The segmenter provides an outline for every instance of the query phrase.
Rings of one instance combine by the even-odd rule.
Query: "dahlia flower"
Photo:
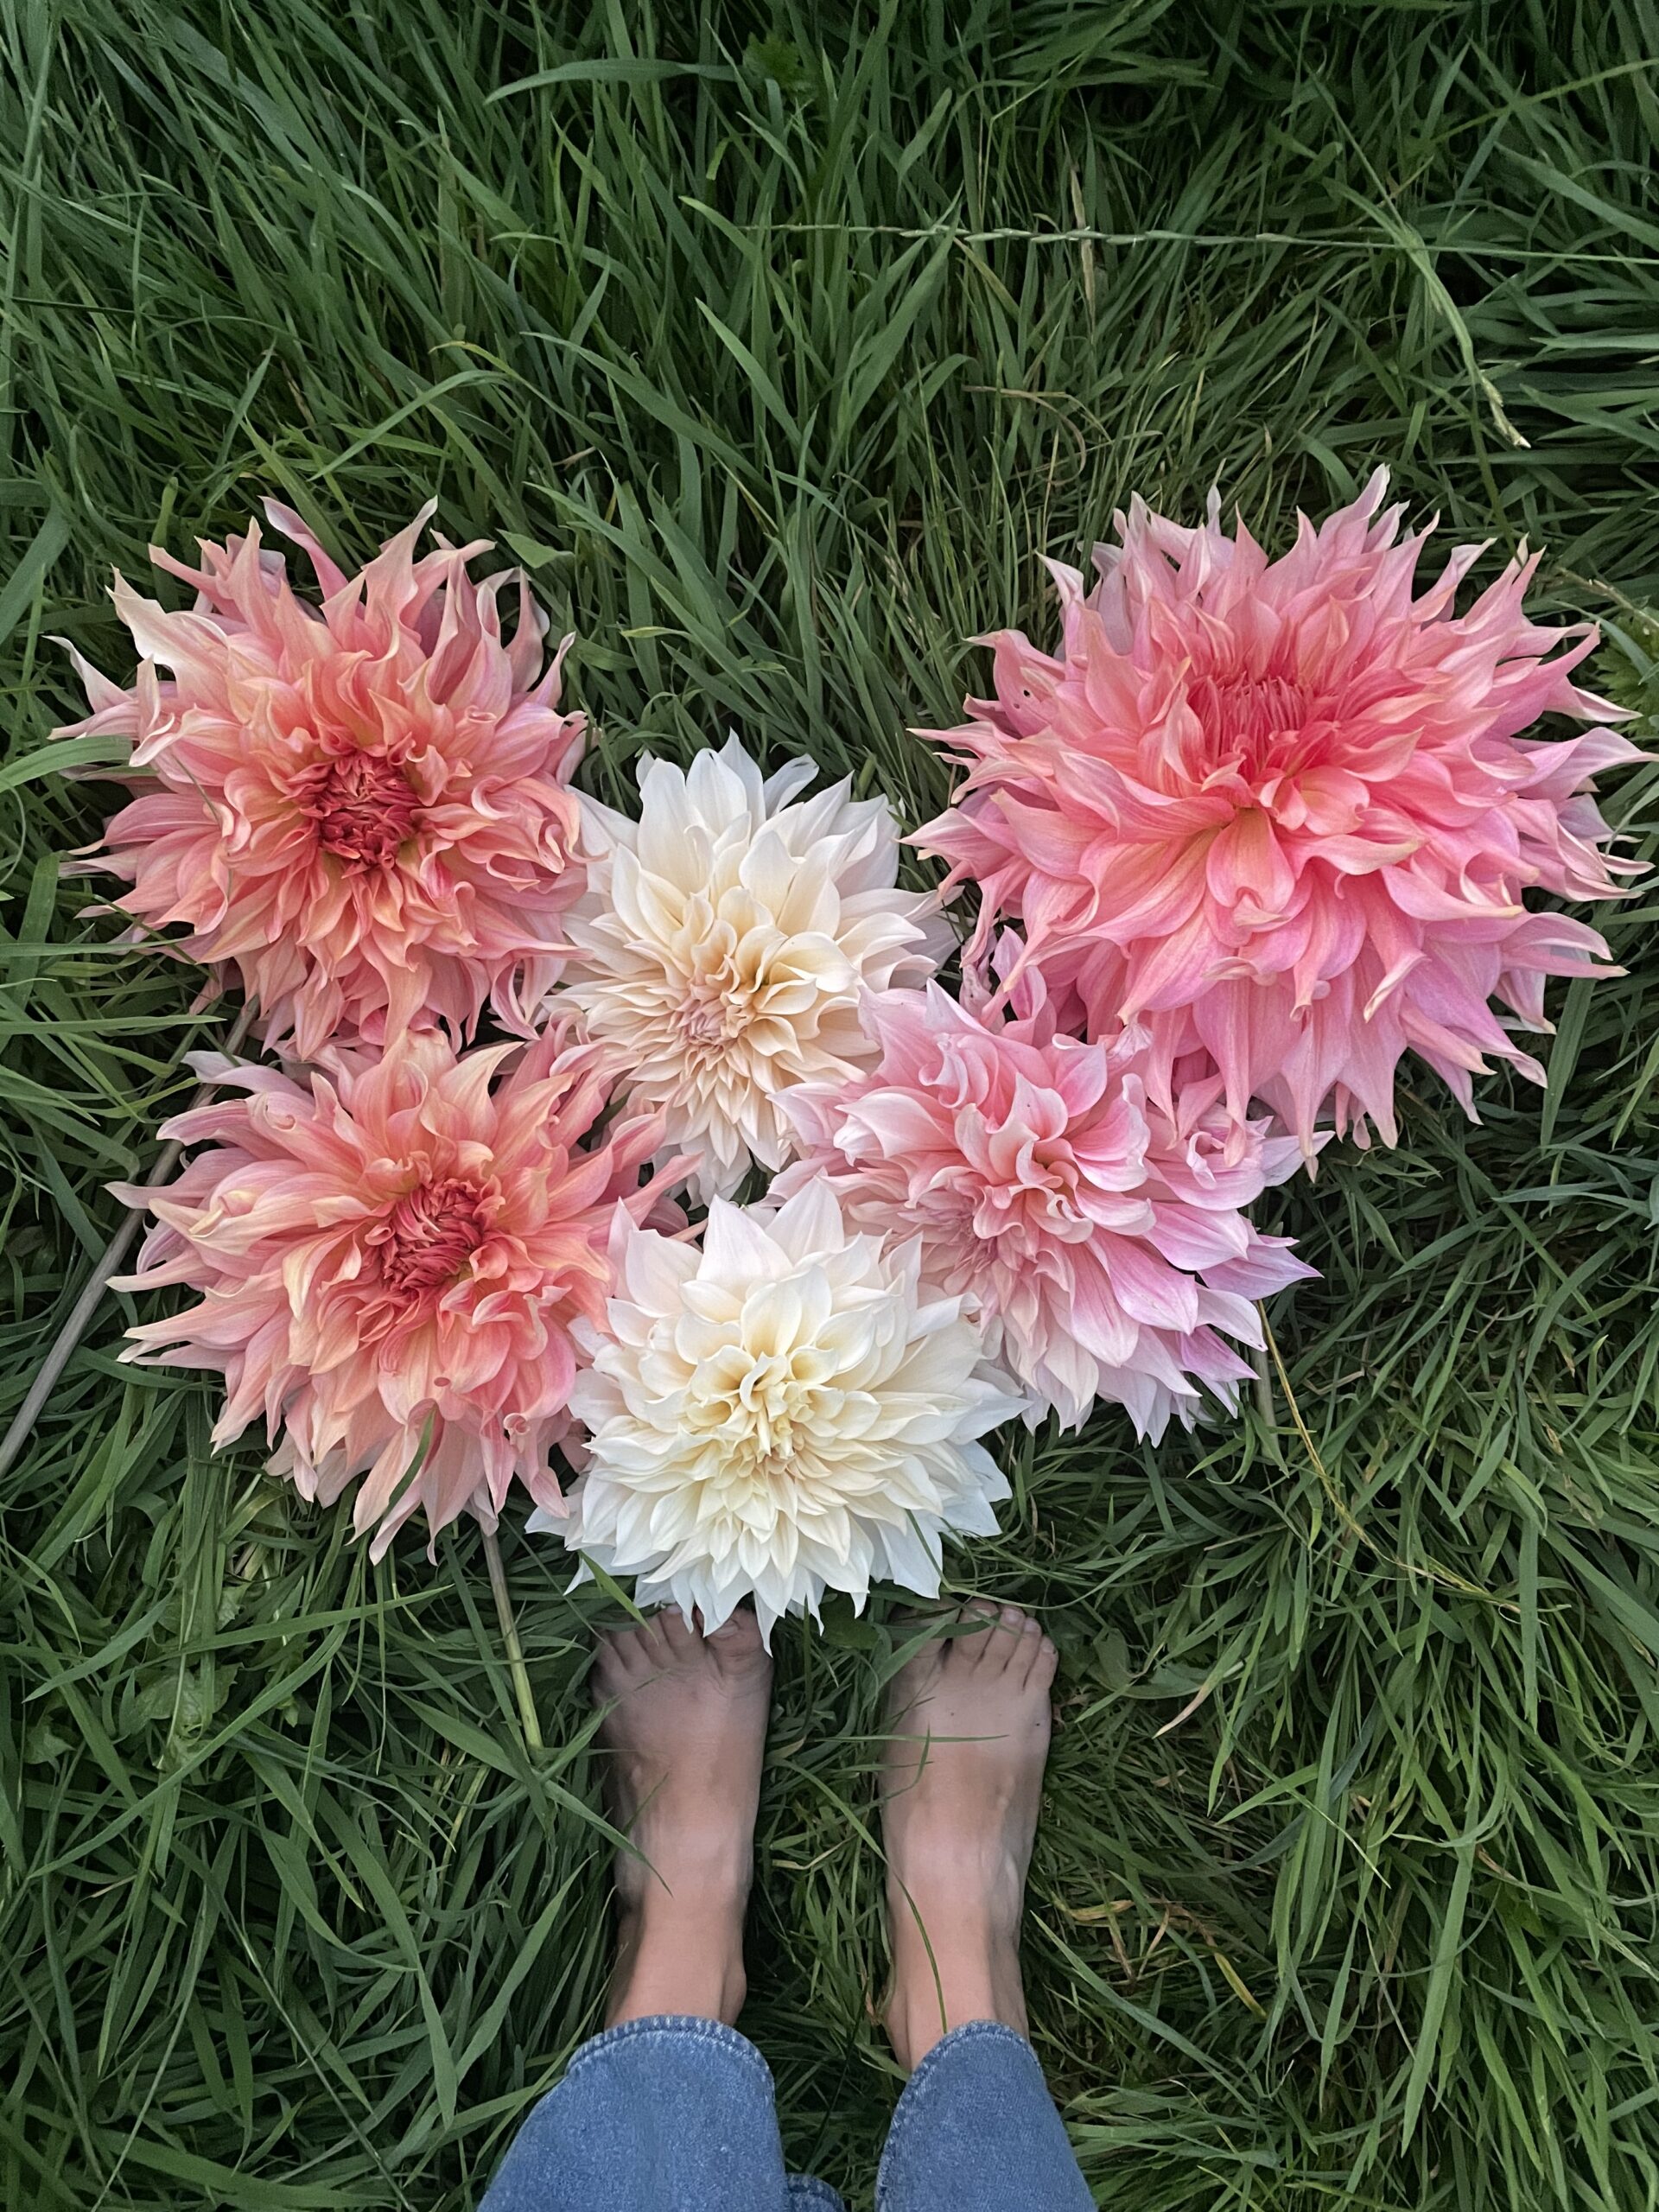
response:
[[[845,1087],[803,1085],[789,1096],[803,1156],[772,1186],[779,1198],[827,1180],[855,1227],[920,1237],[922,1281],[940,1296],[967,1296],[980,1318],[988,1355],[1000,1358],[1031,1395],[1030,1424],[1052,1408],[1066,1427],[1080,1427],[1098,1396],[1124,1406],[1140,1434],[1160,1438],[1173,1411],[1191,1427],[1206,1388],[1230,1408],[1250,1368],[1222,1338],[1263,1343],[1255,1300],[1314,1271],[1290,1255],[1289,1241],[1259,1235],[1242,1211],[1300,1162],[1294,1139],[1264,1139],[1262,1124],[1247,1124],[1243,1151],[1230,1157],[1229,1128],[1211,1083],[1186,1084],[1173,1119],[1148,1099],[1130,1042],[1085,1043],[1054,1033],[1052,1021],[976,1014],[933,988],[870,1001],[865,1015],[881,1049],[879,1063]]]
[[[861,992],[925,981],[955,942],[932,897],[897,890],[897,834],[887,800],[851,801],[846,780],[804,802],[794,798],[816,773],[810,760],[795,760],[766,780],[734,736],[721,750],[699,753],[688,772],[646,754],[638,768],[642,813],[637,822],[585,798],[582,805],[588,885],[567,927],[573,953],[557,1003],[572,1007],[634,1099],[664,1112],[664,1150],[694,1162],[693,1196],[731,1195],[754,1161],[773,1170],[786,1159],[790,1138],[780,1098],[798,1081],[847,1075],[870,1056],[857,1016]]]
[[[484,543],[413,553],[431,504],[358,575],[347,578],[288,510],[268,502],[270,520],[305,550],[325,594],[319,608],[296,595],[281,556],[264,550],[257,524],[221,545],[203,541],[200,570],[151,549],[156,565],[196,586],[194,608],[170,613],[117,577],[112,598],[142,656],[134,685],[123,690],[75,657],[93,712],[60,735],[115,734],[131,740],[130,802],[108,823],[104,852],[79,869],[108,868],[132,885],[115,903],[145,931],[187,925],[173,950],[211,966],[233,969],[259,1007],[264,1036],[309,1059],[335,1033],[392,1037],[424,1012],[467,1036],[486,999],[516,1028],[556,973],[557,913],[579,891],[577,800],[567,786],[582,751],[584,717],[557,712],[564,645],[543,671],[543,617],[519,579],[518,626],[504,646],[497,601],[505,575],[473,582],[467,566]]]
[[[846,1592],[861,1608],[873,1578],[888,1578],[927,1596],[938,1592],[942,1533],[995,1534],[994,1503],[1009,1491],[979,1437],[1023,1406],[990,1364],[961,1297],[938,1297],[919,1287],[918,1242],[894,1246],[849,1230],[831,1188],[820,1181],[776,1209],[712,1202],[702,1249],[619,1219],[613,1253],[618,1290],[570,1403],[589,1432],[588,1466],[569,1499],[568,1521],[538,1510],[528,1525],[553,1530],[611,1574],[636,1576],[640,1602],[671,1601],[712,1631],[751,1593],[765,1637],[785,1612],[817,1611],[826,1588]]]
[[[1605,726],[1554,742],[1519,734],[1546,712],[1586,721],[1618,712],[1569,680],[1597,633],[1532,623],[1522,605],[1537,560],[1520,557],[1459,616],[1454,594],[1482,547],[1456,549],[1437,581],[1412,595],[1426,531],[1398,540],[1401,508],[1380,512],[1387,474],[1379,470],[1360,498],[1271,562],[1243,527],[1224,532],[1215,493],[1204,526],[1186,530],[1136,504],[1095,557],[1098,584],[1054,564],[1064,626],[1058,659],[1014,632],[995,637],[995,698],[969,702],[971,721],[947,735],[972,766],[951,806],[917,841],[982,887],[983,911],[969,957],[980,969],[1000,917],[1017,918],[1047,985],[1096,1035],[1128,1026],[1145,1034],[1151,1090],[1168,1107],[1173,1065],[1195,1046],[1213,1054],[1236,1122],[1256,1098],[1275,1108],[1311,1157],[1316,1121],[1395,1141],[1395,1071],[1408,1049],[1435,1068],[1472,1116],[1471,1077],[1502,1058],[1536,1081],[1542,1071],[1511,1039],[1511,1028],[1545,1029],[1544,978],[1596,973],[1606,945],[1585,923],[1524,906],[1528,889],[1584,899],[1614,897],[1637,863],[1609,857],[1589,778],[1637,752]]]
[[[201,1300],[177,1315],[135,1326],[125,1359],[222,1371],[227,1399],[212,1438],[228,1445],[261,1413],[276,1450],[269,1471],[327,1504],[360,1477],[353,1519],[378,1559],[404,1519],[423,1506],[433,1535],[467,1510],[492,1528],[515,1478],[542,1504],[559,1499],[547,1453],[568,1428],[578,1323],[600,1318],[611,1282],[607,1244],[617,1205],[639,1217],[658,1196],[638,1175],[659,1133],[653,1118],[632,1118],[582,1147],[607,1101],[591,1048],[562,1049],[558,1035],[457,1055],[440,1031],[406,1031],[378,1058],[335,1048],[330,1068],[302,1084],[273,1069],[197,1056],[203,1076],[244,1093],[182,1114],[162,1133],[202,1147],[169,1186],[118,1191],[157,1217],[126,1289],[186,1284]]]

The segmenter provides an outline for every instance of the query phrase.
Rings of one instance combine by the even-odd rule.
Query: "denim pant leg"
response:
[[[630,2021],[593,2037],[575,2052],[562,2082],[537,2103],[507,2151],[478,2212],[842,2212],[840,2201],[823,2183],[786,2180],[769,2069],[756,2049],[733,2029],[708,2019],[665,2016]]]
[[[975,2022],[950,2031],[929,2051],[907,2083],[895,2112],[877,2180],[876,2212],[1092,2212],[1093,2203],[1031,2044],[1011,2030],[994,2022]]]

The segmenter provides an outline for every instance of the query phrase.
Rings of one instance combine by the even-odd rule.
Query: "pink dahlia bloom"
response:
[[[804,1151],[772,1188],[780,1199],[828,1179],[855,1227],[921,1240],[922,1280],[943,1294],[976,1300],[989,1357],[1001,1361],[1039,1401],[1030,1420],[1052,1406],[1066,1427],[1080,1426],[1097,1396],[1125,1406],[1141,1434],[1160,1437],[1172,1413],[1192,1427],[1206,1389],[1230,1408],[1250,1368],[1223,1338],[1262,1344],[1255,1300],[1315,1272],[1291,1255],[1288,1241],[1259,1235],[1243,1210],[1300,1162],[1294,1139],[1265,1139],[1261,1123],[1234,1129],[1218,1106],[1214,1080],[1179,1083],[1173,1116],[1150,1101],[1130,1042],[1085,1043],[1056,1033],[1039,1011],[1022,1020],[974,1014],[934,987],[869,998],[866,1010],[880,1063],[844,1086],[803,1085],[786,1096]]]
[[[467,1509],[492,1528],[515,1478],[540,1505],[556,1511],[561,1495],[547,1455],[569,1427],[567,1402],[577,1367],[572,1323],[601,1321],[612,1282],[607,1243],[619,1200],[638,1223],[657,1200],[639,1173],[661,1134],[656,1116],[630,1118],[583,1147],[607,1102],[592,1048],[562,1050],[558,1036],[457,1055],[440,1031],[407,1031],[380,1058],[340,1051],[303,1084],[273,1069],[199,1056],[201,1073],[245,1093],[181,1115],[162,1133],[203,1147],[163,1190],[124,1186],[117,1194],[156,1216],[128,1289],[186,1284],[201,1300],[177,1315],[136,1326],[125,1359],[222,1371],[227,1396],[213,1441],[227,1445],[261,1414],[276,1449],[270,1471],[328,1503],[360,1477],[353,1521],[378,1558],[404,1518],[423,1506],[434,1535]]]
[[[1174,1063],[1197,1046],[1213,1054],[1236,1121],[1255,1098],[1274,1106],[1310,1154],[1316,1121],[1395,1141],[1395,1070],[1409,1049],[1436,1068],[1472,1115],[1471,1077],[1496,1057],[1541,1080],[1510,1029],[1545,1029],[1545,977],[1595,973],[1607,947],[1585,923],[1524,906],[1529,889],[1583,900],[1613,897],[1637,865],[1602,850],[1610,833],[1589,793],[1594,772],[1639,755],[1605,726],[1554,742],[1520,735],[1547,712],[1586,721],[1618,712],[1569,680],[1597,633],[1533,624],[1522,604],[1537,561],[1519,558],[1459,616],[1454,594],[1481,547],[1456,549],[1437,581],[1413,596],[1425,532],[1398,539],[1401,508],[1380,512],[1387,476],[1379,470],[1360,498],[1272,562],[1243,527],[1226,534],[1214,493],[1204,527],[1186,530],[1135,503],[1115,545],[1096,548],[1097,586],[1055,564],[1064,620],[1060,657],[1042,654],[1018,632],[995,637],[995,698],[969,702],[970,721],[947,734],[971,766],[952,807],[917,837],[982,889],[983,908],[970,956],[982,965],[999,918],[1016,918],[1047,986],[1095,1035],[1134,1027],[1147,1040],[1149,1085],[1168,1104]]]
[[[516,1028],[557,973],[558,912],[580,893],[578,802],[567,786],[583,748],[584,717],[557,711],[564,649],[543,668],[545,620],[521,581],[512,643],[502,642],[497,596],[506,576],[472,582],[467,566],[484,544],[413,552],[429,506],[357,576],[346,577],[290,512],[270,502],[269,518],[307,553],[325,594],[318,607],[296,595],[281,556],[263,550],[257,524],[223,545],[203,542],[199,571],[151,549],[156,564],[197,587],[194,608],[170,613],[117,578],[113,600],[143,658],[131,689],[118,687],[75,656],[93,712],[60,735],[114,734],[131,739],[132,801],[109,823],[103,855],[81,867],[110,868],[132,886],[116,904],[146,931],[187,925],[173,949],[206,964],[234,968],[260,1008],[264,1035],[309,1058],[336,1033],[380,1040],[425,1013],[469,1035],[486,998]]]

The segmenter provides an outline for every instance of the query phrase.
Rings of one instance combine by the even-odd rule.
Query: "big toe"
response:
[[[945,1662],[951,1675],[969,1675],[983,1684],[990,1678],[1002,1675],[1014,1664],[1023,1672],[1022,1632],[1027,1617],[1017,1608],[977,1599],[963,1606],[959,1617],[963,1629],[951,1638]]]
[[[746,1673],[769,1663],[769,1657],[756,1614],[747,1607],[739,1610],[706,1638],[706,1646],[723,1671]]]

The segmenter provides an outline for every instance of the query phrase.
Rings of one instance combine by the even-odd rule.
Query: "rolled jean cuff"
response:
[[[677,2212],[780,2212],[789,2201],[770,2069],[756,2048],[728,2025],[696,2016],[656,2016],[626,2022],[589,2038],[571,2056],[562,2081],[537,2104],[510,2148],[483,2199],[480,2212],[641,2212],[641,2207],[673,2205]]]
[[[875,2212],[1093,2212],[1093,2196],[1082,2176],[1035,2052],[1026,2037],[997,2021],[977,2021],[955,2028],[933,2045],[912,2074],[897,2105],[877,2179]]]
[[[791,2175],[787,2181],[787,2212],[796,2212],[796,2208],[803,2208],[803,2212],[846,2212],[843,2200],[829,2184],[814,2177]]]
[[[663,2037],[677,2039],[690,2037],[729,2052],[754,2072],[769,2096],[774,2089],[770,2069],[759,2050],[735,2029],[721,2022],[699,2016],[659,2015],[638,2018],[601,2031],[582,2044],[568,2061],[563,2079],[569,2080],[585,2064],[615,2051],[620,2045]]]

